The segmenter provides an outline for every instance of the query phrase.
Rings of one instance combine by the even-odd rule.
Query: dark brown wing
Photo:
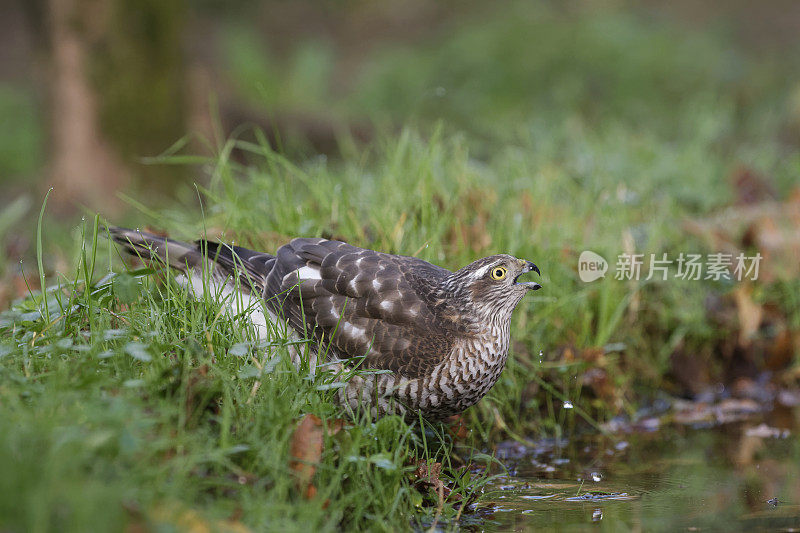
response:
[[[445,302],[437,298],[436,287],[451,272],[418,259],[381,253],[356,247],[342,242],[319,239],[296,239],[278,250],[274,266],[267,277],[265,296],[274,308],[284,316],[295,329],[318,340],[323,350],[328,344],[339,355],[345,357],[366,357],[362,368],[388,369],[407,377],[418,377],[430,371],[451,349],[453,336],[464,333],[457,323],[444,317]]]
[[[446,299],[439,297],[436,289],[451,272],[418,259],[381,253],[356,247],[342,242],[322,239],[295,239],[272,255],[234,246],[207,241],[198,241],[192,244],[166,239],[144,232],[111,227],[111,236],[129,251],[146,259],[158,259],[184,272],[190,269],[201,269],[208,261],[216,278],[229,280],[238,276],[241,290],[253,290],[262,294],[271,308],[299,332],[317,340],[323,349],[330,349],[340,357],[356,358],[365,356],[362,368],[386,369],[411,378],[419,377],[429,372],[451,350],[453,337],[467,333],[465,326],[453,320]]]

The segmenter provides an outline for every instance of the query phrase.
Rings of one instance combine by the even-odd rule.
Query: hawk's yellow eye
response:
[[[491,270],[491,278],[495,280],[501,280],[505,278],[507,274],[507,269],[503,267],[496,267]]]

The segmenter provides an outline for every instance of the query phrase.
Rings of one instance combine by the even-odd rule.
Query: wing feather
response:
[[[359,248],[342,242],[316,239],[296,239],[279,249],[273,271],[269,276],[265,295],[294,327],[307,335],[328,341],[340,357],[366,357],[365,367],[391,370],[409,377],[419,377],[441,361],[451,348],[453,334],[458,332],[454,323],[444,319],[436,312],[433,288],[451,272],[416,258],[397,256]],[[318,269],[320,279],[300,279],[296,273],[303,267]]]
[[[298,333],[317,339],[341,358],[365,357],[364,367],[390,370],[410,378],[420,377],[428,372],[450,352],[454,336],[465,333],[464,328],[447,317],[452,316],[435,289],[451,272],[416,258],[392,255],[359,248],[342,242],[317,238],[297,238],[278,249],[275,256],[236,246],[202,240],[192,244],[169,240],[144,232],[111,227],[111,237],[132,253],[167,263],[184,272],[207,265],[213,267],[213,274],[221,279],[240,278],[243,289],[261,294],[271,309],[279,316],[283,316]]]

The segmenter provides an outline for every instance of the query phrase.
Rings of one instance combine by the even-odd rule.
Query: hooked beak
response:
[[[518,285],[522,285],[531,290],[537,290],[541,288],[540,284],[533,282],[521,282],[517,281],[522,274],[533,271],[540,275],[541,275],[539,268],[532,262],[528,261],[525,261],[525,266],[523,269],[522,273],[515,278],[514,283]]]

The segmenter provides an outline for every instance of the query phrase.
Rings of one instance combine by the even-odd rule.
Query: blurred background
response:
[[[800,87],[797,83],[800,5],[790,0],[759,2],[710,0],[661,2],[590,1],[538,2],[339,1],[173,0],[1,0],[0,9],[0,207],[26,197],[15,213],[37,202],[49,186],[55,187],[51,207],[64,214],[75,213],[82,206],[114,214],[125,208],[116,192],[140,190],[170,194],[176,185],[208,178],[192,166],[158,165],[147,159],[178,147],[186,153],[211,154],[232,133],[260,126],[282,152],[299,159],[318,154],[337,157],[343,142],[365,143],[410,123],[422,128],[439,120],[458,131],[467,132],[485,151],[515,140],[528,122],[577,117],[593,127],[613,123],[679,136],[684,110],[708,104],[736,107],[731,133],[758,114],[775,119],[773,135],[795,146],[800,134]]]

